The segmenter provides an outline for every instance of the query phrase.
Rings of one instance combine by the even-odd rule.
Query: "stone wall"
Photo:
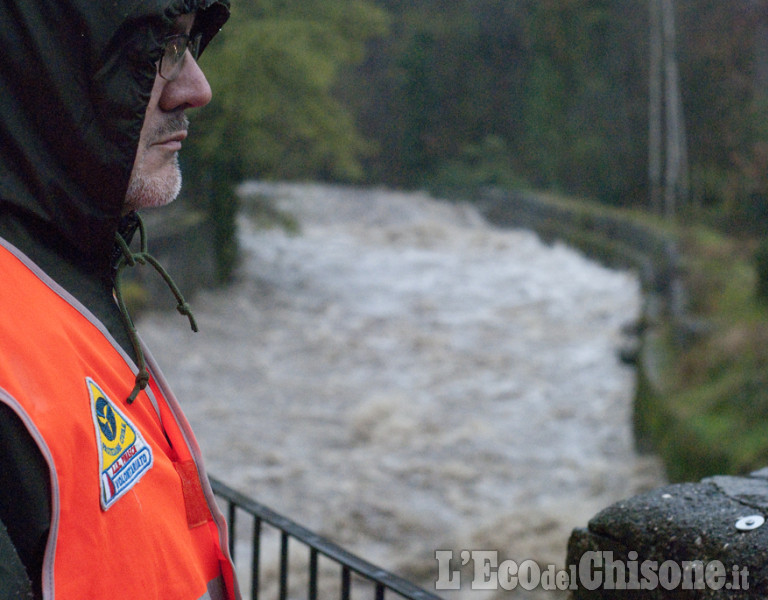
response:
[[[609,506],[591,519],[587,527],[574,530],[569,541],[566,560],[580,575],[572,595],[572,600],[604,600],[618,598],[652,600],[672,599],[713,600],[720,598],[761,599],[768,597],[768,531],[764,516],[768,510],[768,472],[762,470],[745,477],[721,476],[709,477],[697,483],[680,483],[662,487]]]
[[[561,241],[584,252],[589,257],[610,268],[635,268],[640,278],[643,296],[642,315],[627,331],[633,338],[621,357],[637,366],[637,390],[634,414],[635,443],[640,451],[652,451],[652,432],[648,430],[643,403],[660,396],[663,388],[662,363],[658,351],[660,331],[674,331],[673,337],[683,342],[699,326],[686,314],[686,297],[680,270],[681,259],[675,237],[660,226],[649,225],[646,218],[635,217],[630,213],[588,203],[568,202],[543,194],[494,190],[483,191],[478,204],[485,217],[499,227],[517,227],[535,231],[547,242]]]
[[[678,260],[675,240],[672,235],[668,235],[638,219],[632,219],[627,213],[614,210],[605,206],[564,202],[543,194],[515,192],[490,189],[483,192],[478,203],[483,213],[490,222],[503,227],[516,227],[535,231],[546,241],[560,240],[580,250],[592,258],[610,267],[637,268],[645,291],[667,295],[671,287]]]

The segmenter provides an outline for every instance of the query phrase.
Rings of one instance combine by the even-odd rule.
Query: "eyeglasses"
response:
[[[198,33],[193,36],[186,34],[179,34],[171,36],[165,39],[164,45],[163,54],[158,65],[158,74],[164,79],[168,81],[173,81],[178,77],[184,65],[185,56],[188,49],[196,61],[198,59],[202,34]]]

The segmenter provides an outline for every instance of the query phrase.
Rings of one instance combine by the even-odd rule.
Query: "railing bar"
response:
[[[280,561],[280,600],[286,600],[288,591],[288,548],[289,536],[287,532],[283,531],[281,534]]]
[[[330,541],[320,536],[224,484],[215,478],[209,478],[214,493],[237,505],[241,509],[295,538],[321,554],[342,565],[372,582],[383,584],[386,588],[408,599],[417,600],[441,600],[440,597],[421,588],[352,554]]]
[[[349,567],[343,565],[342,569],[341,580],[341,600],[350,600],[351,586],[351,572]]]
[[[314,548],[310,548],[309,573],[308,600],[317,600],[318,596],[318,551]]]
[[[260,518],[254,517],[253,536],[252,554],[251,575],[251,600],[258,600],[260,585],[260,565],[261,543],[261,536],[262,522]]]
[[[375,592],[375,600],[384,600],[385,596],[385,588],[384,584],[380,583],[376,583]]]
[[[233,563],[235,560],[235,540],[236,510],[236,505],[234,501],[230,500],[228,502],[228,518],[229,540],[229,550]]]

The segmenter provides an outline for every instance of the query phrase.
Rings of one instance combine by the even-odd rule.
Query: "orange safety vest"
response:
[[[0,401],[7,404],[20,416],[48,464],[51,478],[51,527],[44,560],[42,585],[44,599],[233,600],[240,598],[228,550],[225,522],[215,503],[192,431],[153,360],[149,358],[151,382],[130,406],[126,402],[137,368],[92,314],[15,248],[0,238]]]

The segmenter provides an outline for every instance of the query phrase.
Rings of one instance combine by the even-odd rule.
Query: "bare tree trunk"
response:
[[[651,211],[673,219],[681,202],[686,201],[689,195],[687,148],[680,80],[675,48],[675,13],[673,0],[650,0],[650,69],[649,92],[649,163],[648,167]],[[662,191],[662,167],[664,180]]]
[[[662,107],[663,86],[662,73],[663,40],[662,33],[661,0],[649,0],[650,12],[650,57],[649,80],[649,145],[648,168],[650,204],[651,211],[655,214],[662,214],[662,133],[663,129],[662,120],[663,116]]]
[[[684,122],[679,82],[679,76],[675,48],[675,20],[673,0],[662,0],[662,14],[664,45],[665,99],[666,129],[667,142],[666,147],[666,165],[664,214],[669,218],[674,218],[679,201],[687,199],[687,155]]]

